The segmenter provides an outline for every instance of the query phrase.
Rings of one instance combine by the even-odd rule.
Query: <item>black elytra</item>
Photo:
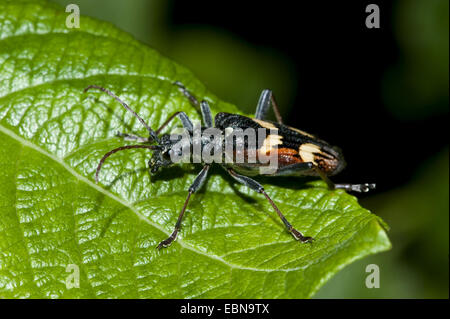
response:
[[[356,192],[366,192],[375,188],[375,184],[335,184],[327,177],[339,173],[346,165],[340,150],[315,136],[295,128],[284,125],[276,102],[271,90],[262,90],[257,106],[254,118],[222,112],[217,114],[214,119],[214,127],[223,131],[240,129],[244,130],[249,128],[266,130],[264,149],[260,146],[252,149],[245,147],[245,157],[252,152],[258,154],[276,152],[277,160],[277,168],[264,175],[271,176],[318,176],[324,180],[330,189],[343,189]],[[122,146],[107,152],[100,160],[96,170],[95,179],[98,183],[98,175],[105,160],[114,153],[123,150],[137,148],[143,148],[153,150],[153,155],[148,163],[151,172],[156,173],[160,167],[166,167],[174,164],[170,155],[174,152],[180,152],[173,147],[178,141],[170,139],[168,134],[160,135],[161,131],[174,119],[178,118],[188,133],[193,134],[194,127],[191,121],[184,112],[177,112],[172,115],[155,131],[134,111],[123,101],[108,89],[95,85],[90,85],[84,91],[91,89],[101,90],[115,99],[126,109],[134,115],[149,132],[149,137],[144,137],[123,133],[117,133],[119,137],[140,142],[141,144]],[[251,177],[262,174],[260,168],[268,164],[257,159],[256,163],[240,162],[223,163],[219,164],[237,181],[257,192],[262,194],[269,202],[293,237],[301,242],[312,242],[314,238],[304,235],[293,227],[266,192],[261,184],[256,181]],[[160,242],[157,248],[167,247],[176,239],[181,226],[182,219],[192,194],[201,188],[205,181],[212,163],[203,163],[203,167],[188,190],[188,194],[177,220],[173,231],[168,238]],[[200,102],[185,88],[183,84],[178,81],[174,83],[193,106],[201,111],[203,122],[202,131],[213,126],[213,119],[208,102],[204,100]],[[266,121],[266,116],[271,105],[278,122]]]

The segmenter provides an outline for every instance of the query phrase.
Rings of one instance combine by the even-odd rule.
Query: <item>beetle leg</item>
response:
[[[181,227],[181,222],[191,196],[194,193],[203,185],[206,179],[210,166],[209,164],[206,164],[197,176],[191,186],[189,187],[188,194],[182,209],[178,217],[174,230],[170,236],[158,244],[157,249],[161,249],[161,248],[170,246],[173,241],[176,240],[179,231]]]
[[[180,91],[182,92],[184,96],[188,98],[191,103],[195,108],[200,109],[202,115],[203,121],[206,127],[213,127],[213,121],[211,111],[209,105],[207,101],[203,100],[199,103],[195,96],[189,92],[181,82],[177,81],[173,84],[178,86]]]
[[[374,183],[353,184],[349,183],[340,183],[338,184],[334,184],[334,188],[337,189],[344,189],[348,191],[358,192],[362,193],[363,192],[368,192],[376,188],[376,184]]]
[[[179,89],[183,94],[186,98],[188,98],[192,105],[193,104],[198,110],[199,106],[199,103],[195,96],[190,93],[181,82],[177,81],[176,80],[173,84],[179,87]]]
[[[325,181],[330,189],[344,189],[348,191],[359,192],[368,192],[371,190],[376,188],[376,184],[372,183],[354,184],[346,183],[342,183],[336,184],[330,180],[326,174],[322,172],[319,168],[315,167],[315,169],[318,173],[321,178]]]
[[[257,119],[264,120],[270,107],[270,105],[272,105],[278,124],[282,124],[282,118],[277,104],[273,94],[271,90],[267,89],[266,89],[264,90],[263,90],[260,96],[257,106],[255,114],[255,118]]]
[[[275,172],[274,176],[291,176],[300,175],[306,171],[309,170],[313,169],[314,165],[312,162],[303,162],[301,163],[297,163],[285,166],[280,168]]]
[[[211,111],[208,102],[204,100],[202,100],[200,105],[201,107],[202,116],[204,123],[206,127],[213,127],[213,121]]]
[[[267,89],[266,89],[261,92],[260,98],[259,98],[254,118],[257,119],[263,120],[266,118],[267,112],[270,107],[270,103],[272,92],[271,90]]]
[[[158,134],[159,135],[162,130],[176,117],[178,117],[182,123],[183,127],[187,130],[192,133],[193,129],[193,125],[189,118],[186,114],[185,112],[178,111],[173,114],[156,130],[156,134]]]
[[[235,171],[230,168],[226,169],[232,177],[237,181],[243,184],[259,193],[263,194],[272,206],[288,230],[293,236],[296,240],[300,240],[302,242],[312,242],[314,239],[311,237],[305,236],[291,225],[272,200],[265,191],[262,185],[256,181],[246,176],[241,175],[236,173]]]

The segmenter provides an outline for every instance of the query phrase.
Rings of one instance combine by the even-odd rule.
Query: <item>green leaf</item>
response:
[[[0,7],[0,298],[94,298],[295,298],[310,297],[337,271],[354,260],[390,248],[390,243],[377,217],[358,205],[356,198],[340,190],[330,192],[322,182],[299,179],[262,179],[268,192],[290,221],[300,230],[317,240],[311,245],[299,243],[292,238],[264,198],[235,183],[220,169],[215,169],[203,190],[194,195],[186,214],[178,240],[169,248],[158,251],[155,246],[170,234],[189,187],[200,167],[188,164],[171,167],[151,178],[147,170],[148,150],[133,150],[118,153],[108,159],[100,175],[100,185],[94,183],[95,168],[102,155],[109,150],[125,143],[114,135],[118,131],[145,135],[145,129],[115,101],[101,92],[82,93],[84,88],[92,84],[108,87],[126,101],[153,127],[158,127],[173,112],[183,110],[193,119],[201,119],[196,111],[171,83],[176,80],[182,81],[194,94],[209,101],[214,113],[219,111],[238,112],[235,107],[219,100],[186,69],[165,58],[109,24],[82,16],[79,29],[68,29],[65,25],[67,14],[58,6],[42,1],[3,1]],[[74,273],[67,265],[77,264],[80,272],[80,287],[69,289],[65,281]]]

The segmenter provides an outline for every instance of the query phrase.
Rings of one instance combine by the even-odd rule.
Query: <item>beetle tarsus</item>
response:
[[[364,185],[363,192],[369,192],[367,191],[372,190],[376,188],[376,184],[374,183],[367,183],[365,184]]]
[[[346,189],[344,190],[362,193],[368,192],[376,188],[376,184],[374,183],[366,183],[362,184],[335,184],[334,187],[336,189]]]
[[[303,234],[294,228],[292,228],[289,230],[295,239],[300,241],[303,243],[312,243],[315,239],[312,237],[307,236],[303,236]]]
[[[160,242],[156,248],[159,250],[162,248],[164,248],[169,247],[172,243],[172,242],[176,240],[178,231],[174,231],[168,238]]]

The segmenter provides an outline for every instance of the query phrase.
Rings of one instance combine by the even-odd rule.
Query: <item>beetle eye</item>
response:
[[[151,173],[156,173],[158,171],[159,167],[158,166],[154,166],[150,169]]]
[[[170,160],[170,151],[166,151],[168,152],[164,152],[163,155],[164,160]]]

